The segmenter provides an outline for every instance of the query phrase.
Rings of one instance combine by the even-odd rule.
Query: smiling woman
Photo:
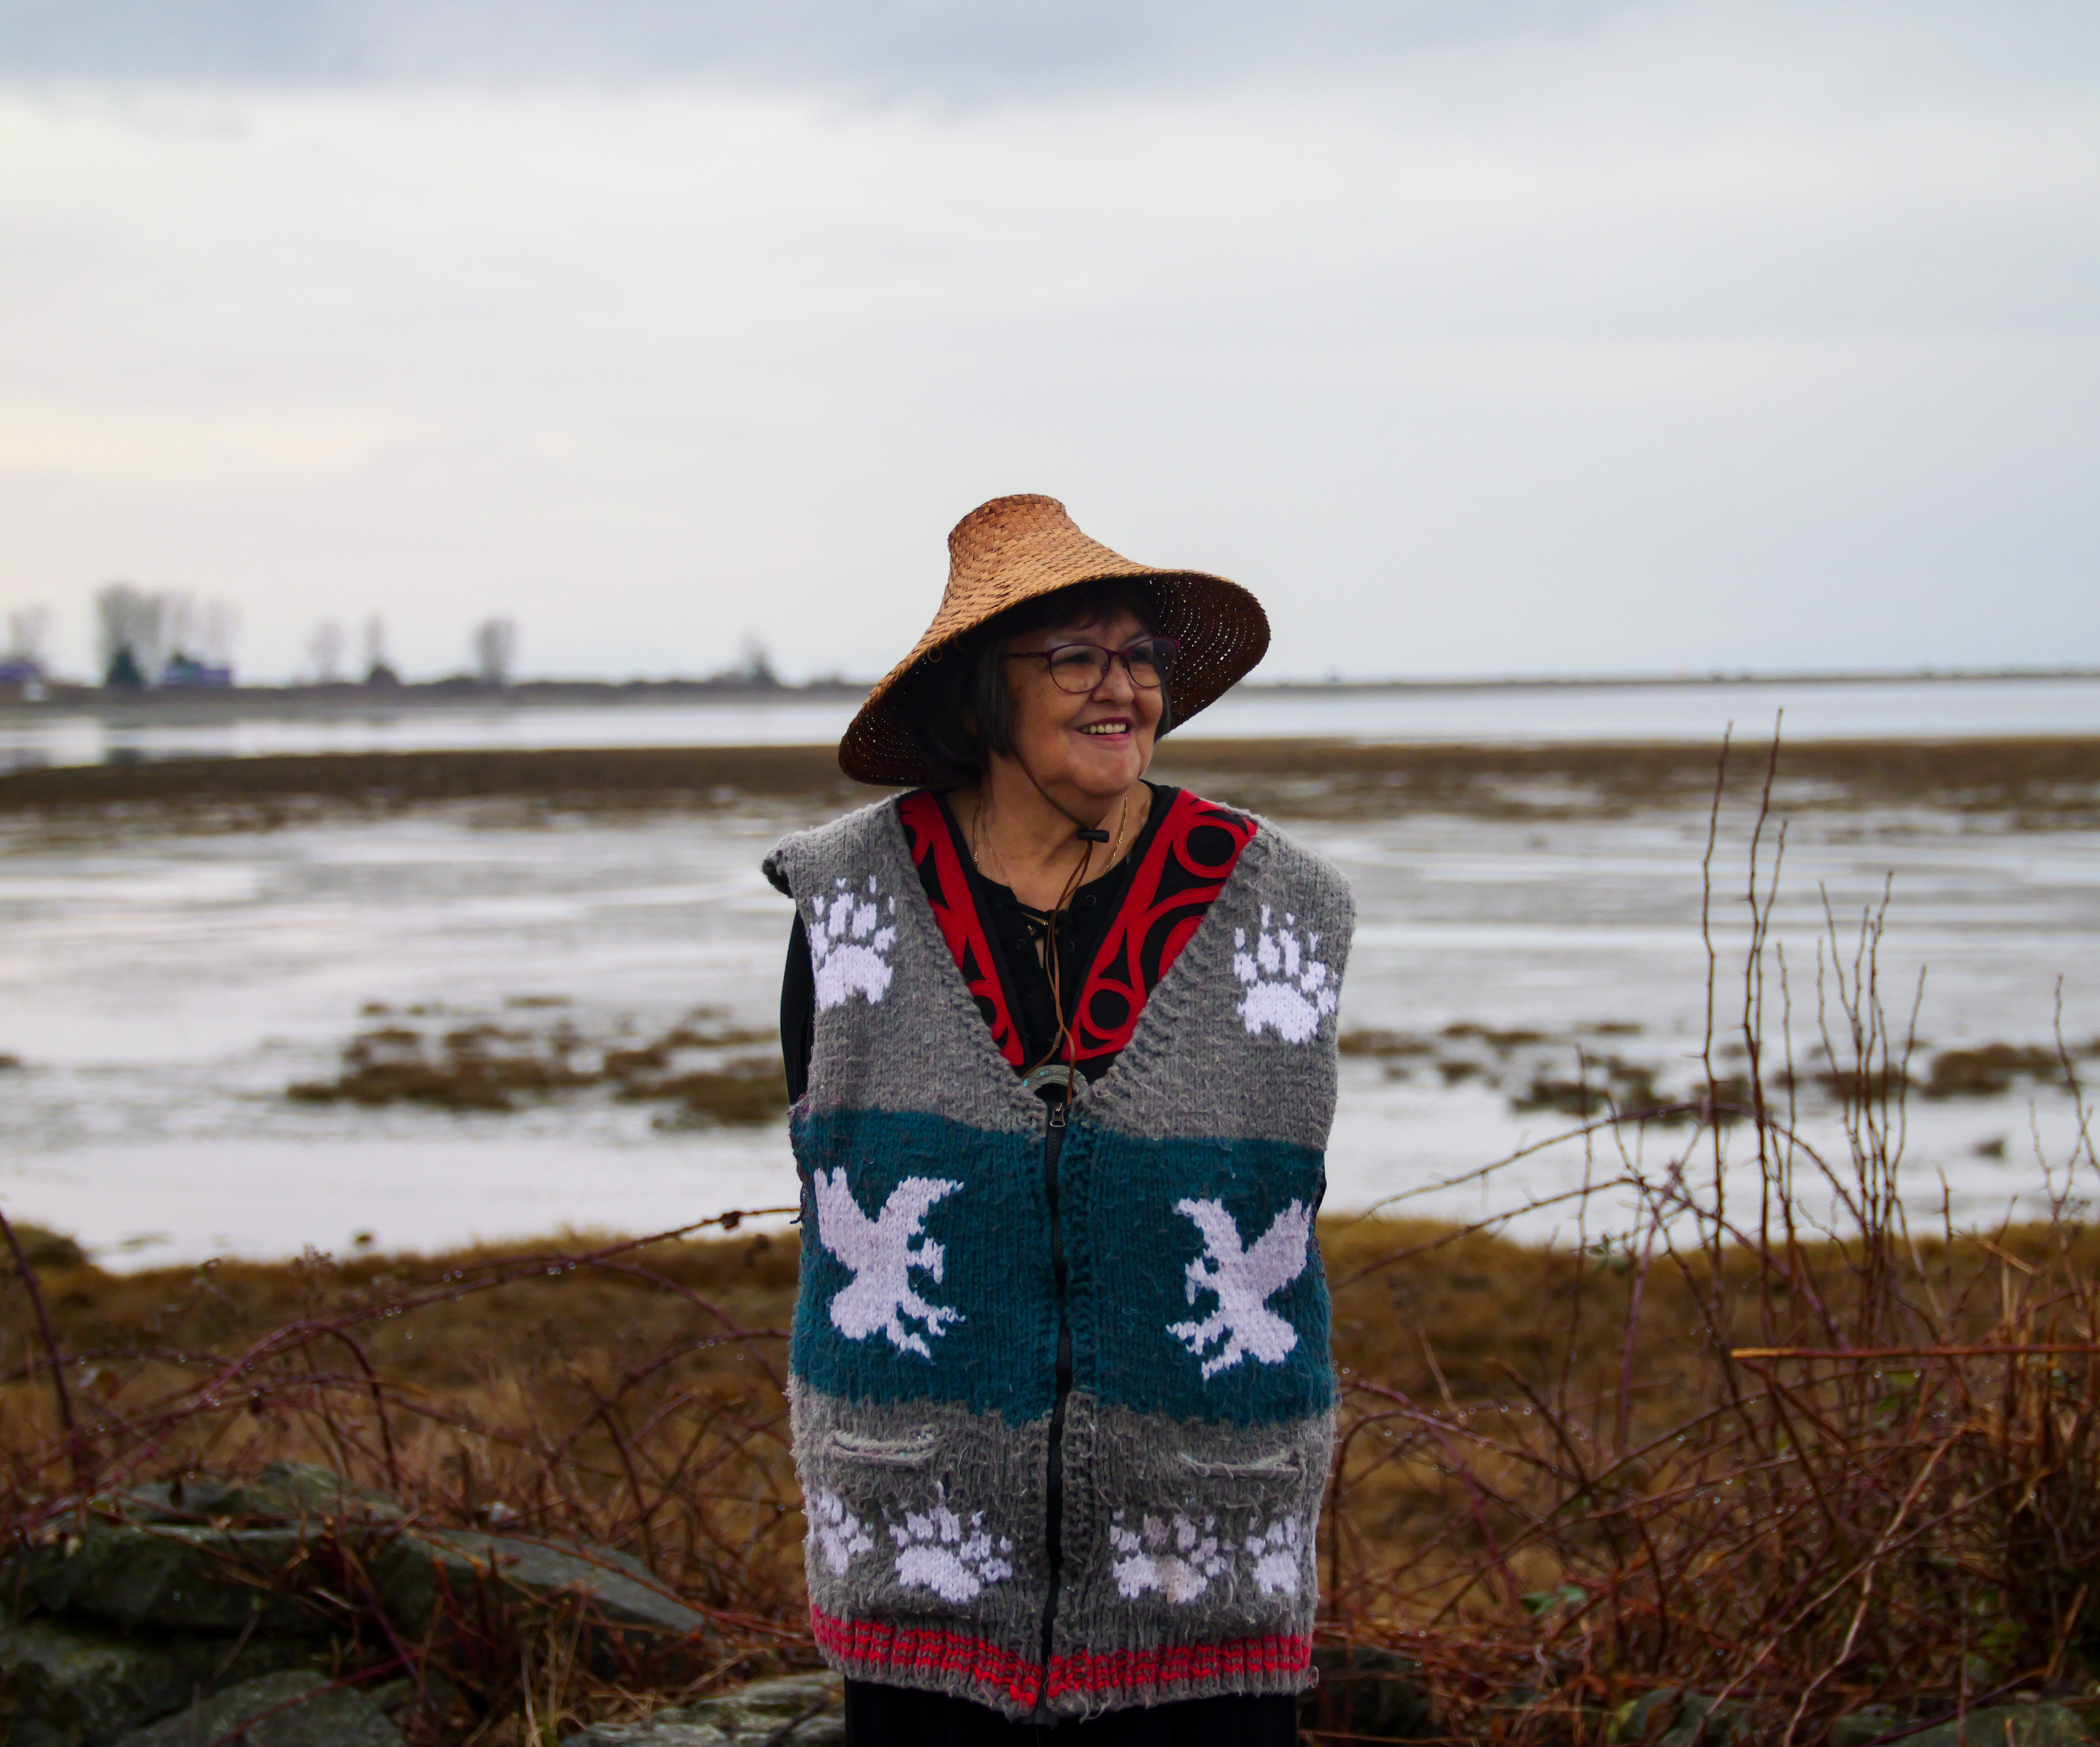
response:
[[[765,869],[797,906],[781,1006],[805,1242],[791,1370],[796,1450],[811,1529],[806,1562],[816,1640],[847,1677],[849,1742],[1018,1742],[1055,1721],[1084,1741],[1273,1747],[1295,1739],[1293,1694],[1307,1682],[1317,1583],[1312,1555],[1334,1401],[1326,1290],[1312,1230],[1335,1098],[1335,1005],[1354,913],[1341,876],[1265,823],[1145,779],[1158,735],[1215,699],[1260,660],[1268,633],[1259,603],[1224,578],[1137,565],[1084,536],[1053,499],[1017,496],[982,505],[951,535],[951,581],[933,627],[871,696],[841,742],[840,765],[857,779],[924,787],[780,844]]]

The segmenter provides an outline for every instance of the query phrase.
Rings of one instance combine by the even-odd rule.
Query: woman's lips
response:
[[[1112,719],[1107,721],[1082,725],[1077,730],[1083,736],[1093,739],[1108,739],[1126,736],[1131,732],[1132,725],[1126,719]]]

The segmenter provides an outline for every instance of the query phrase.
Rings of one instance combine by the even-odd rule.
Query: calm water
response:
[[[423,1248],[573,1227],[657,1230],[733,1207],[777,1207],[794,1197],[783,1127],[664,1132],[651,1110],[593,1094],[510,1114],[296,1105],[284,1096],[292,1081],[329,1077],[368,1004],[423,1009],[430,1030],[486,1017],[519,1030],[559,1023],[601,1043],[651,1036],[697,1008],[756,1030],[771,1030],[789,911],[757,872],[761,850],[801,817],[779,809],[738,816],[493,828],[439,811],[377,823],[60,845],[25,836],[0,842],[0,1048],[21,1063],[0,1073],[0,1192],[8,1214],[75,1232],[120,1265],[343,1247],[363,1231],[384,1246]],[[1582,1180],[1582,1150],[1563,1146],[1484,1180],[1438,1187],[1565,1126],[1552,1112],[1512,1107],[1529,1084],[1611,1058],[1681,1085],[1705,1024],[1706,959],[1699,930],[1703,818],[1670,814],[1542,825],[1440,816],[1293,827],[1349,871],[1362,920],[1342,1006],[1345,1028],[1391,1030],[1422,1053],[1347,1060],[1329,1207],[1362,1207],[1402,1194],[1411,1211],[1461,1218],[1506,1211]],[[1906,1018],[1922,971],[1921,1051],[2048,1039],[2060,981],[2064,1032],[2075,1045],[2100,1036],[2100,832],[2007,833],[1948,816],[1815,814],[1794,830],[1779,911],[1799,1058],[1810,1060],[1824,898],[1847,930],[1894,876],[1882,985]],[[1914,1104],[1904,1172],[1919,1208],[1970,1223],[2036,1204],[2045,1160],[2067,1156],[2073,1124],[2063,1096],[2023,1086],[2003,1097]],[[1732,836],[1720,854],[1723,977],[1734,978],[1742,845]],[[1573,1234],[1566,1207],[1527,1215],[1520,1229]],[[1839,1140],[1828,1107],[1811,1104],[1805,1125],[1826,1146]],[[1626,1215],[1610,1198],[1590,1212],[1590,1233]],[[1722,1011],[1740,1007],[1740,982],[1723,982]]]
[[[1189,724],[1192,737],[1336,736],[1394,741],[1715,740],[1732,724],[1739,732],[1767,732],[1782,708],[1789,739],[2100,734],[2100,678],[2069,680],[1934,681],[1488,687],[1335,693],[1242,691],[1222,700]],[[289,715],[191,723],[15,707],[0,712],[0,770],[29,764],[94,763],[114,756],[249,756],[272,753],[501,748],[826,743],[837,739],[854,712],[850,703],[786,702],[517,708],[439,706],[324,718]]]

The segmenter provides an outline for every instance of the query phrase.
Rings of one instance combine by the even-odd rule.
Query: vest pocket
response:
[[[896,1470],[915,1470],[924,1467],[930,1460],[940,1439],[938,1432],[931,1429],[902,1438],[885,1438],[833,1429],[827,1440],[827,1454],[841,1461],[866,1467]]]
[[[1248,1461],[1224,1461],[1184,1451],[1178,1453],[1180,1463],[1191,1473],[1207,1478],[1262,1480],[1296,1479],[1304,1470],[1304,1458],[1301,1452],[1286,1448]]]

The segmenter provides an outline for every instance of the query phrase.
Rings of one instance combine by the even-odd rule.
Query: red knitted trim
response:
[[[1070,1692],[1105,1692],[1229,1680],[1239,1676],[1300,1674],[1311,1666],[1312,1641],[1307,1637],[1273,1635],[1211,1644],[1172,1646],[1145,1651],[1124,1651],[1105,1655],[1085,1654],[1052,1659],[1048,1691],[1052,1700]]]
[[[1311,1665],[1312,1642],[1308,1637],[1274,1635],[1226,1642],[1054,1658],[1048,1691],[1052,1700],[1070,1692],[1122,1692],[1257,1676],[1302,1674]],[[975,1685],[1002,1689],[1015,1704],[1033,1707],[1043,1679],[1039,1665],[979,1638],[934,1628],[904,1628],[835,1618],[813,1605],[810,1611],[814,1635],[819,1648],[850,1663],[893,1670],[963,1674]]]
[[[1242,851],[1256,834],[1255,821],[1184,791],[1176,796],[1130,883],[1118,914],[1105,935],[1075,1008],[1072,1060],[1081,1061],[1120,1052],[1129,1042],[1150,991],[1169,970],[1229,878]],[[1194,832],[1215,830],[1224,840],[1224,857],[1215,863],[1201,859],[1192,844]]]
[[[871,1622],[840,1621],[813,1605],[810,1611],[814,1635],[818,1647],[852,1663],[899,1670],[963,1674],[977,1685],[1003,1689],[1016,1704],[1033,1707],[1042,1684],[1040,1667],[980,1638],[937,1629],[897,1628]]]
[[[1011,1066],[1022,1066],[1022,1048],[958,850],[935,795],[922,789],[905,796],[899,803],[898,814],[911,836],[911,856],[929,890],[929,905],[968,989],[987,1020],[995,1045]],[[932,858],[933,878],[928,880],[926,862]]]

